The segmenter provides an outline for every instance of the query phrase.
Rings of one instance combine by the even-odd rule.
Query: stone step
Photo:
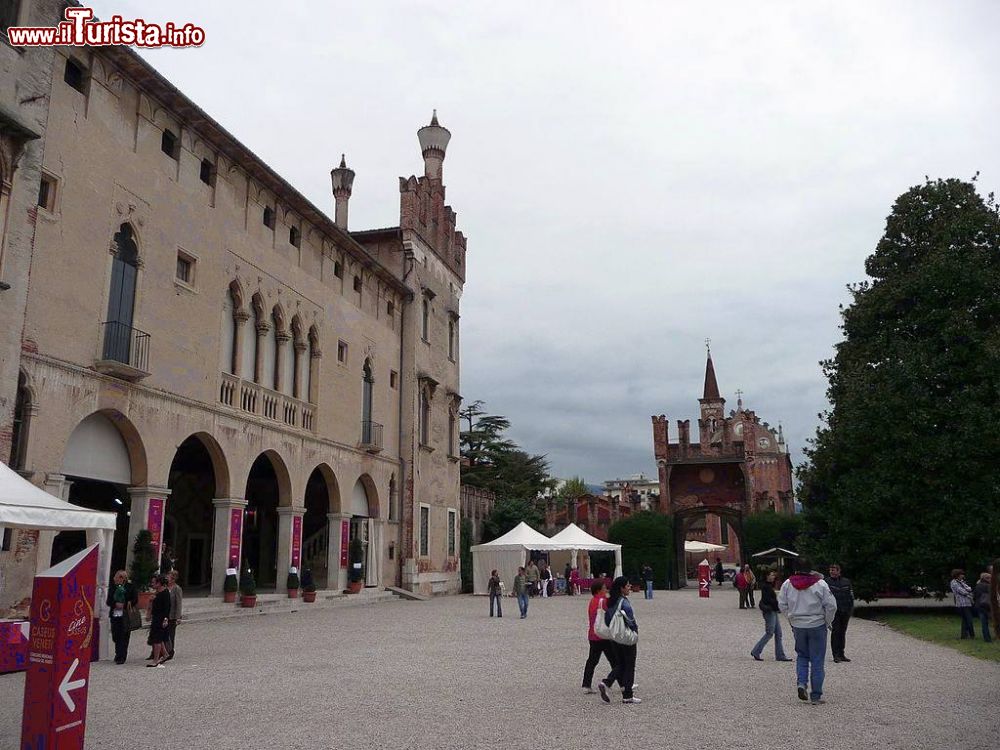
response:
[[[316,602],[306,603],[300,598],[291,599],[283,594],[266,594],[258,595],[256,605],[251,608],[243,608],[238,603],[228,604],[217,598],[192,598],[184,602],[183,619],[185,623],[204,622],[266,614],[278,614],[313,609],[323,609],[336,607],[372,605],[397,600],[395,595],[382,589],[363,589],[361,593],[349,595],[338,591],[317,591]]]

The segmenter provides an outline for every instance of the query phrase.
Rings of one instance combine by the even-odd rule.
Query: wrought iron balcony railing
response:
[[[108,321],[102,324],[102,342],[101,357],[95,364],[96,369],[102,372],[131,380],[137,380],[147,376],[149,372],[150,335],[124,323],[116,321]]]
[[[382,431],[383,427],[381,424],[368,420],[361,422],[361,437],[360,446],[370,452],[378,452],[382,450]]]

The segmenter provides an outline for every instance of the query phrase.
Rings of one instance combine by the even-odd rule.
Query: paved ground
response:
[[[848,644],[853,664],[828,664],[827,705],[813,707],[794,698],[794,665],[774,662],[772,648],[760,664],[747,655],[762,628],[760,613],[737,610],[734,589],[725,586],[704,602],[693,591],[657,593],[653,602],[632,595],[641,630],[637,671],[641,706],[606,705],[579,689],[585,652],[585,597],[532,601],[528,620],[518,620],[515,601],[508,600],[504,620],[488,619],[486,599],[464,597],[277,615],[181,626],[178,658],[163,670],[143,669],[144,643],[133,643],[131,662],[123,667],[101,663],[93,671],[86,747],[121,750],[393,748],[502,748],[506,750],[642,748],[761,750],[773,748],[832,749],[875,748],[995,750],[1000,727],[1000,666],[965,657],[948,649],[916,641],[871,622],[852,621]],[[18,741],[23,675],[0,676],[0,748],[15,748]]]

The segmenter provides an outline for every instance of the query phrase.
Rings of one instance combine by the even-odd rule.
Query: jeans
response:
[[[602,654],[607,658],[608,662],[611,667],[611,671],[605,681],[611,680],[613,675],[615,662],[614,657],[613,642],[606,640],[601,640],[593,641],[589,641],[589,653],[587,661],[585,665],[582,688],[591,688],[594,671],[600,660]]]
[[[494,600],[496,603],[496,611],[498,616],[502,618],[502,609],[501,596],[499,592],[494,592],[489,594],[490,604],[490,617],[494,617]]]
[[[648,579],[645,583],[645,599],[653,599],[653,581]]]
[[[527,591],[523,591],[517,595],[518,603],[520,611],[520,615],[522,619],[526,617],[528,610],[529,596]]]
[[[833,621],[831,637],[831,649],[832,653],[835,658],[844,658],[845,654],[846,636],[846,632],[851,615],[850,610],[838,610]]]
[[[778,613],[773,611],[768,610],[763,612],[763,617],[765,625],[765,633],[753,648],[751,652],[755,657],[760,657],[764,648],[770,639],[774,636],[775,646],[775,658],[781,660],[786,658],[783,648],[782,631],[779,618]]]
[[[827,644],[827,627],[826,624],[810,628],[792,628],[795,641],[795,648],[797,656],[796,665],[797,685],[811,687],[809,696],[811,700],[817,700],[822,696],[825,671],[825,660]]]
[[[617,680],[622,691],[623,698],[632,698],[637,650],[637,645],[627,646],[610,641],[614,656],[612,672],[603,682],[610,688]]]
[[[988,643],[993,641],[990,632],[990,610],[988,606],[984,605],[979,608],[978,612],[981,625],[983,641]]]
[[[974,639],[975,635],[972,611],[971,607],[967,606],[965,607],[957,607],[962,620],[961,629],[961,639]]]

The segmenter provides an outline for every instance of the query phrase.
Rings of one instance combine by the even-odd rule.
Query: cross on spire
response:
[[[706,349],[708,354],[710,355],[710,349],[711,339],[706,337],[705,341]]]

